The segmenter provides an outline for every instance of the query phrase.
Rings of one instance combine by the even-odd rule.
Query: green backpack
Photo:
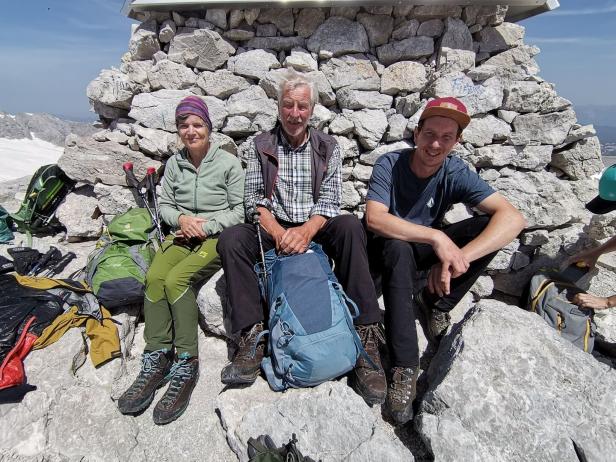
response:
[[[135,303],[143,303],[146,274],[154,254],[155,237],[155,229],[148,211],[142,208],[133,208],[123,214],[117,216],[110,222],[103,235],[97,243],[96,249],[89,255],[85,270],[85,280],[99,300],[102,305],[109,309]]]
[[[4,207],[0,206],[0,243],[7,243],[13,240],[14,236],[11,230],[10,225],[10,217],[8,213]]]
[[[58,205],[74,187],[75,182],[67,177],[65,173],[55,164],[51,164],[40,167],[33,176],[28,186],[25,197],[18,211],[10,215],[18,230],[27,233],[55,233],[63,227],[54,215]]]

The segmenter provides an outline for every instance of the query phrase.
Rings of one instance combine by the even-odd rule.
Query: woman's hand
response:
[[[180,215],[178,221],[180,226],[180,230],[175,233],[176,237],[184,238],[188,239],[193,238],[204,239],[208,236],[203,230],[202,224],[208,221],[200,217],[196,217],[185,215]]]

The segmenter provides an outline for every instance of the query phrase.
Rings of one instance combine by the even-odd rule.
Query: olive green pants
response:
[[[144,334],[146,344],[145,351],[152,351],[165,348],[170,350],[175,346],[176,354],[187,353],[192,357],[198,356],[198,312],[196,297],[195,283],[208,279],[221,268],[220,259],[216,251],[217,238],[209,238],[195,246],[174,244],[171,239],[166,240],[156,254],[146,276],[146,282],[144,306],[145,327]]]

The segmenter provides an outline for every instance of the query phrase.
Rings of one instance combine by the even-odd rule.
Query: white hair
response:
[[[310,91],[311,106],[314,107],[318,101],[318,93],[314,81],[303,74],[299,73],[292,68],[288,68],[284,73],[278,87],[278,104],[281,105],[283,94],[286,89],[293,89],[304,86],[308,87]]]

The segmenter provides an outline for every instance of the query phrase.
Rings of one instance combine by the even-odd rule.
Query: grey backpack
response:
[[[552,327],[558,331],[562,336],[584,351],[590,353],[594,347],[596,326],[594,320],[594,311],[590,309],[581,309],[570,301],[576,294],[584,291],[575,284],[563,277],[563,275],[553,271],[543,271],[534,275],[530,282],[530,287],[528,305],[529,310],[538,314]]]

